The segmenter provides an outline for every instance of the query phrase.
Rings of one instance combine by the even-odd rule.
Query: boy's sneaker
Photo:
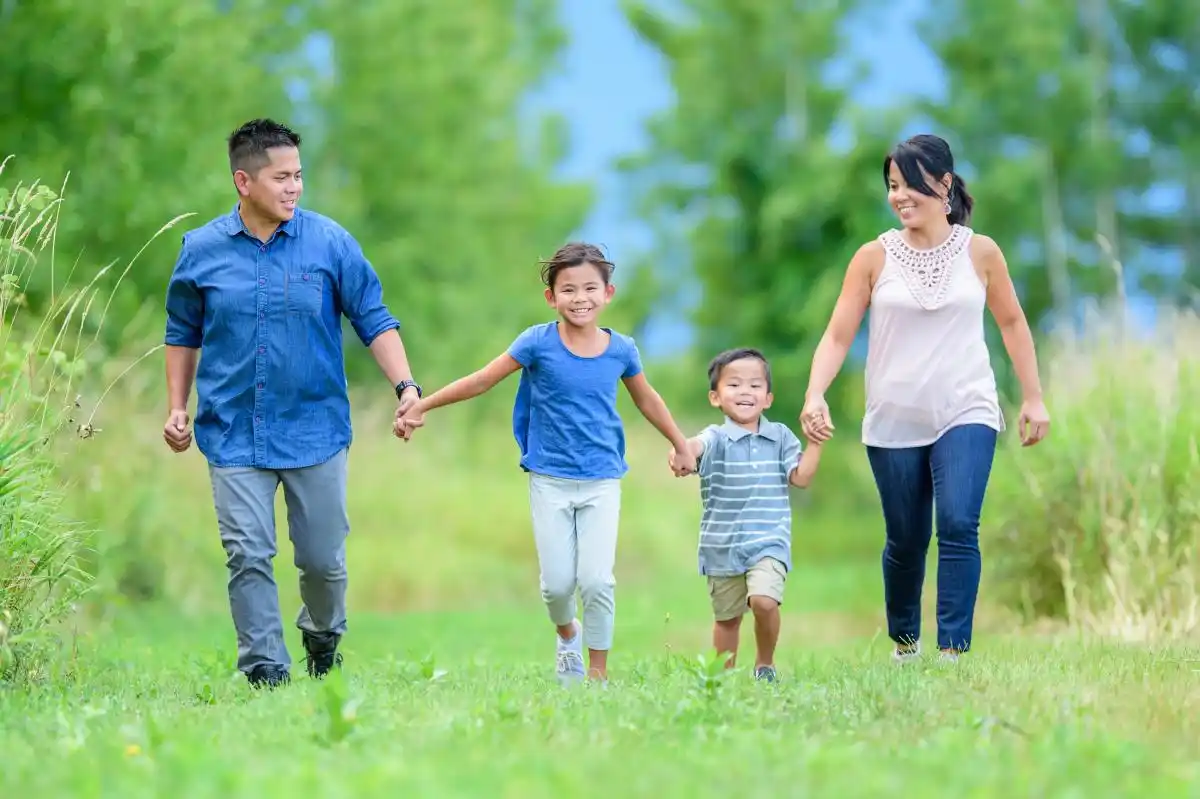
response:
[[[920,658],[921,651],[920,641],[907,645],[896,645],[892,657],[896,663],[905,663],[914,661]]]
[[[942,649],[939,654],[939,658],[940,662],[949,663],[958,663],[960,653],[956,650],[950,649]]]
[[[770,683],[776,682],[777,676],[776,671],[774,666],[763,665],[755,669],[754,677],[756,681],[762,681]]]
[[[289,670],[281,666],[270,664],[260,664],[252,669],[246,676],[251,688],[271,690],[286,685],[290,682]]]
[[[341,668],[343,657],[337,650],[339,637],[332,634],[325,634],[321,635],[305,632],[301,635],[307,655],[306,659],[308,675],[316,680],[325,677],[334,667]]]
[[[558,680],[565,685],[583,680],[587,676],[583,658],[583,650],[581,630],[581,626],[576,619],[573,623],[576,631],[574,636],[570,641],[566,641],[556,632],[557,649],[556,654],[556,672]]]

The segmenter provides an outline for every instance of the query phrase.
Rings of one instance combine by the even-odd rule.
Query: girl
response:
[[[677,475],[694,473],[695,459],[663,400],[647,381],[634,340],[597,324],[598,316],[615,294],[611,279],[614,267],[593,244],[573,243],[560,248],[541,270],[547,304],[558,312],[558,321],[532,326],[519,335],[506,352],[481,369],[424,398],[394,420],[394,435],[407,439],[429,410],[477,397],[519,369],[522,373],[513,411],[513,431],[521,452],[520,465],[529,475],[529,491],[533,530],[540,568],[541,593],[557,632],[557,676],[564,684],[584,678],[583,639],[587,640],[589,659],[587,677],[607,681],[607,655],[612,643],[615,604],[613,576],[620,506],[620,480],[626,472],[624,428],[616,407],[618,380],[624,383],[640,413],[674,446]],[[575,589],[582,596],[583,622],[576,618]]]

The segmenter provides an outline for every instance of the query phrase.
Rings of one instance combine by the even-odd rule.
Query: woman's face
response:
[[[893,161],[889,168],[888,202],[899,220],[904,227],[912,229],[926,227],[946,217],[944,201],[949,188],[943,183],[934,180],[922,169],[928,184],[938,196],[932,197],[910,188],[906,182],[897,164]]]

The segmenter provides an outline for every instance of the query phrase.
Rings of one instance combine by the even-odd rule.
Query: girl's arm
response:
[[[636,376],[622,379],[638,410],[673,446],[676,454],[675,464],[692,472],[695,471],[696,459],[686,437],[679,428],[662,398],[646,379],[644,373],[639,372]]]
[[[394,432],[399,437],[406,437],[406,431],[423,426],[425,413],[436,408],[472,399],[488,391],[505,378],[523,367],[507,352],[494,359],[484,367],[471,374],[458,379],[417,402],[402,415],[397,415],[394,426]]]

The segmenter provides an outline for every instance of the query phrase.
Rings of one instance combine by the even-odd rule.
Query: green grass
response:
[[[1200,790],[1195,741],[1200,740],[1200,677],[1184,651],[1092,646],[1059,638],[989,635],[959,664],[890,664],[886,642],[849,623],[835,632],[827,618],[807,616],[830,586],[821,572],[799,572],[786,614],[779,685],[755,685],[743,670],[716,681],[696,660],[708,637],[702,584],[671,598],[646,589],[621,595],[610,688],[563,690],[552,680],[552,629],[534,601],[485,611],[355,615],[347,640],[345,678],[316,683],[303,676],[277,692],[254,692],[229,668],[232,631],[221,616],[183,624],[171,611],[141,612],[79,642],[73,676],[27,692],[0,692],[1,795],[17,797],[166,796],[400,796],[475,797],[826,795],[867,796],[895,790],[915,795],[1185,795]],[[741,656],[753,656],[746,636]]]

